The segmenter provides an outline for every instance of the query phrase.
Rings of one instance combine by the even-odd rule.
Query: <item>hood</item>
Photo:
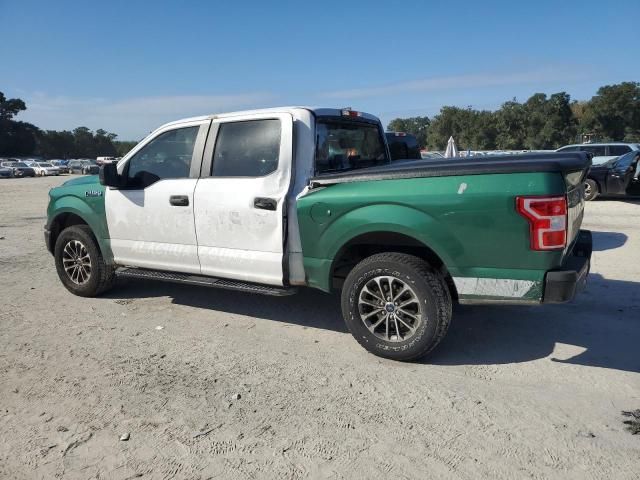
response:
[[[68,180],[61,185],[63,186],[73,186],[89,184],[99,184],[99,180],[98,175],[91,175],[87,176],[84,176]]]

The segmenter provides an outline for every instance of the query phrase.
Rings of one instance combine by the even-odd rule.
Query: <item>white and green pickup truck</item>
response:
[[[288,107],[198,117],[166,124],[149,135],[118,163],[101,166],[100,175],[73,179],[51,190],[45,238],[63,285],[74,294],[94,297],[110,288],[117,276],[169,281],[274,295],[289,295],[301,286],[341,292],[344,321],[358,342],[376,355],[403,360],[419,358],[434,349],[446,333],[452,314],[452,302],[537,304],[570,301],[586,281],[591,257],[591,233],[580,230],[584,204],[583,181],[591,163],[586,153],[558,153],[434,161],[391,162],[381,122],[372,115],[351,110]]]

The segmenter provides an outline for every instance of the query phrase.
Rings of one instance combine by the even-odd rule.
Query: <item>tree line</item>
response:
[[[15,120],[15,116],[27,108],[25,102],[17,98],[9,99],[0,91],[0,157],[27,156],[33,155],[48,158],[66,159],[71,158],[95,158],[99,156],[111,156],[120,157],[127,153],[137,142],[116,140],[117,135],[98,128],[95,132],[86,127],[78,127],[71,131],[42,130],[29,123]]]
[[[394,119],[388,124],[387,130],[411,133],[416,136],[421,147],[436,150],[444,149],[449,137],[453,135],[459,148],[477,150],[554,149],[577,140],[587,134],[604,141],[640,142],[640,82],[623,82],[601,87],[593,97],[586,101],[574,101],[566,91],[552,94],[536,93],[522,104],[515,99],[505,102],[495,111],[445,106],[433,117],[422,116]],[[86,127],[79,127],[71,131],[42,130],[29,123],[15,120],[15,116],[27,108],[25,102],[19,98],[9,99],[0,91],[0,156],[22,156],[37,155],[46,158],[93,158],[97,156],[124,156],[137,142],[115,140],[118,135],[99,129],[94,132]]]
[[[503,103],[500,108],[494,111],[445,106],[433,117],[422,116],[407,118],[396,118],[389,123],[387,129],[391,131],[401,131],[414,134],[421,146],[434,150],[444,150],[449,137],[453,136],[459,148],[477,150],[555,149],[567,144],[579,142],[584,134],[602,141],[640,142],[640,82],[624,82],[601,87],[591,99],[586,101],[572,101],[569,94],[562,92],[552,94],[536,93],[523,103],[513,100]]]

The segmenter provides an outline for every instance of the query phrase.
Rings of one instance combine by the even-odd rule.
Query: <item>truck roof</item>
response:
[[[353,111],[350,107],[338,108],[312,107],[306,106],[285,106],[281,107],[277,107],[260,109],[248,110],[220,113],[186,118],[170,122],[160,126],[158,129],[189,122],[200,121],[210,119],[225,118],[255,114],[274,113],[293,113],[300,110],[307,110],[318,116],[342,116],[345,110]],[[357,111],[359,117],[379,122],[379,118],[366,112]]]

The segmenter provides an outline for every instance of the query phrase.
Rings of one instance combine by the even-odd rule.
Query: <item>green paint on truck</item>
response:
[[[566,187],[561,176],[554,173],[524,173],[387,180],[344,183],[314,190],[298,200],[298,214],[303,245],[305,270],[309,284],[326,291],[331,289],[332,268],[343,249],[359,237],[382,232],[391,232],[411,238],[433,251],[442,262],[451,277],[527,280],[539,283],[543,282],[546,271],[561,266],[564,251],[536,252],[529,248],[529,223],[515,209],[514,192],[522,195],[565,194]],[[542,296],[541,288],[536,288],[523,295],[523,299],[540,301]]]

